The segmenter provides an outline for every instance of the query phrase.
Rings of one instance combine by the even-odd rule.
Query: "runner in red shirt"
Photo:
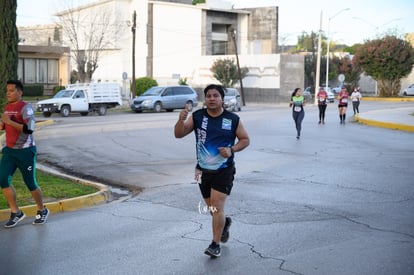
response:
[[[342,86],[341,90],[338,95],[339,104],[338,105],[339,114],[340,120],[340,124],[345,124],[346,112],[348,104],[348,98],[349,96],[347,90],[345,86]]]
[[[0,163],[0,185],[11,210],[11,215],[9,220],[4,226],[7,228],[15,227],[19,222],[25,218],[25,214],[19,209],[16,199],[16,192],[11,182],[12,177],[17,168],[20,170],[27,188],[29,189],[38,209],[36,217],[32,224],[45,224],[50,211],[43,205],[42,194],[41,190],[36,180],[36,148],[32,133],[33,133],[35,124],[34,115],[34,111],[31,105],[22,101],[23,87],[22,82],[15,80],[9,80],[7,83],[7,103],[5,107],[4,112],[1,116],[0,129],[6,131],[6,145],[2,150],[2,157]]]
[[[327,93],[324,89],[323,87],[320,87],[318,92],[316,96],[318,101],[319,115],[319,124],[325,124],[325,114],[327,106]]]

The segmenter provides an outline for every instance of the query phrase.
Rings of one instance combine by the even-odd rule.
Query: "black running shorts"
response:
[[[211,189],[230,195],[233,185],[234,176],[236,172],[235,166],[231,166],[226,168],[213,171],[202,171],[201,183],[199,185],[200,190],[203,197],[205,199],[210,197]]]

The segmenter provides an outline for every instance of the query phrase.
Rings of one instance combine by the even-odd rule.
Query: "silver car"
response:
[[[175,109],[181,109],[188,108],[192,109],[198,105],[198,96],[195,90],[189,86],[183,85],[177,85],[175,86],[156,86],[152,87],[146,91],[140,96],[134,98],[130,106],[132,111],[139,113],[145,110],[152,110],[156,112],[161,112],[163,109],[171,113]]]
[[[307,103],[308,102],[312,102],[312,91],[311,87],[306,87],[303,92],[303,95]]]
[[[236,112],[237,111],[241,111],[242,102],[241,101],[241,96],[239,92],[236,88],[225,88],[224,104],[224,108],[227,110]]]
[[[329,102],[330,103],[334,103],[335,99],[335,96],[333,92],[329,90],[327,92],[327,99]]]
[[[405,89],[404,88],[403,95],[405,96],[410,95],[414,95],[414,84],[412,84],[409,86]]]
[[[321,86],[320,89],[322,89],[326,91],[327,95],[327,101],[330,103],[334,103],[335,99],[335,95],[332,91],[330,87],[327,88],[323,86]]]

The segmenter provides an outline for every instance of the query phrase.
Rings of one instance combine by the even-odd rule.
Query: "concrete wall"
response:
[[[246,9],[251,13],[249,17],[248,28],[249,54],[273,54],[278,53],[278,7],[266,7],[250,9]]]
[[[281,67],[280,69],[281,73],[280,96],[286,100],[289,100],[292,93],[294,89],[298,87],[304,89],[304,55],[281,55]]]
[[[276,103],[285,102],[289,100],[291,94],[296,87],[304,88],[304,57],[301,55],[287,55],[271,54],[269,55],[239,55],[240,67],[247,67],[249,71],[246,77],[242,80],[243,84],[245,100],[247,102]],[[210,68],[216,59],[229,58],[229,56],[203,56],[199,61],[192,78],[188,80],[190,85],[196,88],[199,93],[199,98],[204,101],[204,96],[201,92],[206,85],[212,83],[220,84],[214,78]],[[240,85],[234,86],[240,89]]]

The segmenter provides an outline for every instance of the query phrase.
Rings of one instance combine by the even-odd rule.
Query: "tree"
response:
[[[362,70],[358,64],[353,64],[353,63],[350,56],[345,56],[341,58],[335,57],[334,58],[332,63],[335,65],[331,65],[334,70],[337,74],[335,75],[344,74],[346,82],[349,87],[348,87],[352,92],[352,88],[358,86],[358,84]]]
[[[2,18],[0,21],[0,30],[1,28],[0,37],[0,90],[4,91],[6,86],[7,80],[12,79],[17,79],[18,77],[17,73],[18,63],[18,31],[16,25],[16,20],[17,0],[9,0],[7,1],[0,1],[0,18]],[[1,91],[0,96],[0,106],[2,109],[6,102],[5,93]]]
[[[312,31],[310,34],[303,32],[299,37],[298,35],[298,40],[296,48],[296,52],[308,52],[305,56],[305,86],[311,86],[313,94],[315,90],[316,77],[317,55],[318,37],[319,35],[315,32]],[[323,52],[326,48],[326,44],[323,40],[326,38],[322,36],[322,41],[321,45],[322,49],[321,54],[322,54],[320,70],[320,76],[325,78],[326,56],[324,59]]]
[[[393,35],[387,35],[381,39],[369,40],[356,49],[355,55],[352,63],[359,66],[369,75],[378,81],[379,95],[382,96],[398,96],[400,89],[400,80],[406,76],[412,71],[414,63],[414,50],[410,43]]]
[[[343,51],[346,52],[347,52],[352,55],[354,55],[357,48],[363,44],[358,43],[356,44],[355,44],[351,46],[344,47]]]
[[[67,11],[60,14],[60,23],[66,36],[67,42],[70,46],[73,60],[76,64],[77,78],[82,82],[90,82],[94,73],[98,67],[101,56],[110,48],[114,48],[113,41],[117,41],[116,36],[120,27],[116,22],[114,14],[112,11],[103,7],[96,7],[95,10],[84,11],[77,9],[69,8]]]
[[[238,69],[234,62],[234,60],[230,58],[227,58],[223,59],[218,59],[214,62],[212,67],[210,69],[211,72],[213,72],[213,76],[225,87],[233,87],[240,79],[238,72]],[[249,71],[247,67],[242,67],[244,68],[240,68],[241,74],[241,79],[242,79],[247,75],[248,71]]]
[[[142,94],[151,87],[158,86],[158,82],[155,80],[149,77],[142,77],[137,79],[136,79],[135,83],[136,87],[136,94],[133,96],[139,96]],[[132,89],[131,90],[132,92]]]

